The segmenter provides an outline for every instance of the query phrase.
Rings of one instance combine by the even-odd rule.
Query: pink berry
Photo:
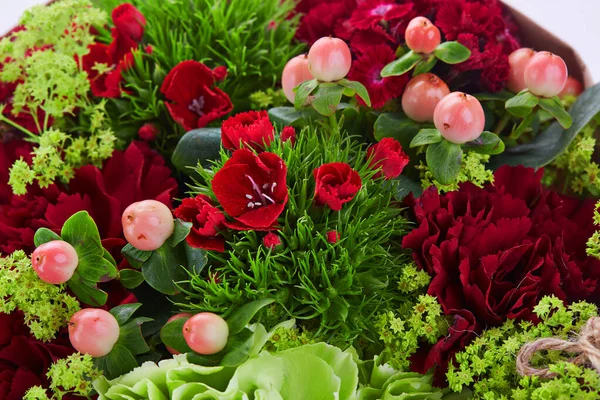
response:
[[[183,328],[183,334],[186,342],[191,349],[200,354],[208,355],[217,353],[224,349],[227,343],[229,332],[227,322],[222,318],[214,313],[206,312],[196,314],[187,320]]]
[[[293,104],[295,97],[294,88],[306,81],[314,79],[308,67],[308,60],[307,55],[303,54],[290,59],[284,68],[282,75],[282,88],[287,99]]]
[[[52,284],[62,284],[68,281],[73,275],[78,265],[78,256],[76,251],[72,245],[62,240],[57,240],[45,243],[36,248],[31,257],[32,266],[39,278],[45,282]]]
[[[193,316],[193,314],[189,313],[181,313],[174,315],[167,320],[167,324],[175,320],[185,318],[189,318]],[[168,346],[166,346],[167,351],[173,355],[180,354],[178,351]]]
[[[538,52],[531,58],[524,71],[524,77],[525,83],[530,91],[537,96],[546,97],[553,97],[559,94],[565,86],[568,75],[567,67],[564,61],[561,57],[549,52]]]
[[[126,208],[122,216],[122,224],[125,237],[130,244],[139,250],[150,251],[160,248],[173,232],[174,228],[174,221],[172,213],[167,206],[162,203],[155,200],[145,200],[131,204]]]
[[[509,75],[507,83],[507,89],[514,93],[518,93],[527,88],[524,78],[524,71],[526,66],[530,60],[535,54],[535,51],[530,48],[521,48],[512,52],[508,57],[509,65]]]
[[[485,118],[483,109],[479,101],[474,97],[461,92],[452,92],[441,100],[436,107],[434,113],[434,122],[435,126],[446,140],[459,144],[469,142],[478,138],[484,130]]]
[[[82,353],[88,354],[96,358],[105,356],[110,352],[119,338],[120,331],[118,323],[114,316],[105,310],[92,308],[87,308],[79,311],[71,317],[68,328],[70,341],[73,347],[78,351]]]
[[[450,93],[450,91],[446,83],[437,76],[431,73],[425,73],[413,77],[408,83],[402,97],[402,107],[407,116],[413,120],[419,122],[432,122],[435,108],[441,99]]]
[[[308,64],[311,74],[320,81],[327,82],[337,81],[345,77],[349,72],[351,65],[351,55],[350,50],[345,42],[341,39],[330,37],[323,37],[315,42],[310,49],[308,55]]]
[[[564,87],[558,96],[562,98],[568,95],[571,96],[579,96],[583,91],[583,87],[581,83],[576,79],[572,77],[569,76]]]
[[[417,53],[430,54],[438,47],[441,42],[441,35],[439,29],[428,19],[424,17],[416,17],[411,20],[406,29],[405,36],[406,45],[413,51]]]

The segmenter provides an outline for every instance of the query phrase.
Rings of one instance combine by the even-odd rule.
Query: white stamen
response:
[[[272,198],[265,194],[263,194],[261,195],[272,203],[274,204],[275,202]]]
[[[250,202],[247,204],[248,209],[249,208],[254,208],[254,203]]]
[[[254,205],[259,206],[261,206],[263,204],[259,202],[255,202]]]
[[[269,184],[265,183],[262,187],[263,189],[267,189],[269,186]]]
[[[254,199],[253,198],[253,196],[249,194],[246,194],[245,197],[250,200]]]

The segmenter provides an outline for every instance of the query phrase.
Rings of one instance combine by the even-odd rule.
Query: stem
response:
[[[339,128],[338,121],[335,113],[329,116],[329,120],[332,132],[332,134],[336,134],[337,135],[340,133]]]
[[[21,131],[31,137],[37,143],[39,140],[39,136],[33,133],[27,129],[17,124],[4,116],[4,115],[0,114],[0,122],[4,122],[12,127],[17,129]]]
[[[498,135],[502,134],[501,133],[506,127],[510,119],[510,114],[506,113],[505,113],[501,120],[497,123],[494,129],[494,133],[496,133]]]

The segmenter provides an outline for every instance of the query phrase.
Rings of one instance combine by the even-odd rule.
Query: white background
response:
[[[506,3],[521,11],[571,45],[582,57],[591,72],[594,81],[600,82],[600,47],[598,43],[600,39],[600,0],[505,0]],[[5,32],[16,24],[21,13],[27,8],[36,4],[42,4],[46,0],[0,0],[0,32]]]

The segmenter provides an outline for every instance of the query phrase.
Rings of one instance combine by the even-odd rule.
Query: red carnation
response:
[[[380,26],[395,26],[398,21],[408,16],[413,7],[413,3],[398,4],[393,0],[366,0],[360,4],[352,14],[349,23],[353,28],[363,30],[374,28]]]
[[[341,238],[341,236],[337,231],[333,230],[326,233],[327,242],[334,244],[338,242]]]
[[[233,152],[232,156],[215,175],[212,181],[212,188],[217,199],[227,214],[236,220],[225,224],[229,227],[238,230],[271,230],[284,209],[288,199],[288,189],[286,185],[286,178],[287,168],[283,160],[275,154],[266,152],[257,155],[246,149],[241,149]]]
[[[348,78],[362,83],[367,89],[372,103],[372,107],[376,109],[382,108],[388,101],[401,95],[408,80],[407,74],[397,76],[382,78],[380,74],[382,69],[389,63],[395,60],[395,54],[393,50],[386,45],[369,46],[357,60],[353,62]],[[359,99],[359,102],[364,105],[363,99]]]
[[[381,169],[374,177],[375,178],[381,177],[383,175],[385,179],[393,179],[399,176],[409,161],[408,156],[403,152],[401,144],[397,140],[390,138],[385,138],[376,144],[369,147],[367,151],[367,158],[369,160],[369,166],[373,169]]]
[[[267,248],[273,250],[282,245],[282,243],[281,239],[277,234],[270,232],[263,238],[263,245]]]
[[[191,231],[187,238],[187,243],[192,247],[224,252],[225,240],[219,233],[223,228],[226,220],[223,212],[213,205],[209,197],[205,195],[199,195],[194,198],[185,198],[180,206],[174,210],[174,216],[182,220],[193,223]]]
[[[137,42],[141,42],[144,34],[144,29],[146,24],[146,20],[143,14],[134,6],[128,3],[124,3],[114,8],[112,12],[112,19],[116,28],[120,33],[122,35],[130,38]]]
[[[588,298],[596,293],[600,270],[600,261],[585,255],[585,242],[594,230],[592,222],[593,201],[581,201],[560,196],[543,188],[541,184],[542,172],[524,168],[502,167],[495,173],[495,185],[480,189],[471,184],[463,184],[459,191],[440,196],[435,190],[427,190],[413,205],[418,227],[403,239],[403,246],[412,250],[416,263],[433,276],[427,293],[437,297],[445,313],[469,322],[464,330],[451,330],[449,336],[432,348],[431,354],[442,350],[449,356],[462,349],[475,334],[487,326],[498,326],[508,318],[534,320],[533,308],[544,295],[554,295],[568,302]],[[422,364],[421,372],[433,366],[432,362]],[[445,368],[446,360],[437,359],[435,363]]]
[[[318,206],[326,205],[335,211],[341,210],[342,205],[352,200],[361,188],[362,182],[359,174],[346,163],[338,162],[325,164],[314,170],[313,173],[316,183],[315,192],[315,201]]]
[[[205,65],[199,62],[190,60],[181,62],[170,71],[163,82],[161,89],[167,100],[165,104],[173,120],[188,130],[204,127],[209,123],[225,115],[231,111],[233,106],[228,95],[214,85],[216,78],[214,72]],[[219,77],[223,72],[219,70]]]
[[[138,135],[142,140],[149,141],[154,141],[160,132],[158,128],[155,124],[149,123],[145,123],[138,131]]]
[[[447,40],[456,40],[457,36],[462,33],[471,33],[477,35],[486,35],[491,38],[497,31],[497,27],[496,22],[502,18],[502,9],[497,0],[485,2],[469,2],[465,0],[456,0],[443,2],[438,9],[435,20],[435,24],[444,34]]]
[[[248,112],[240,113],[225,120],[222,125],[221,130],[223,147],[230,150],[236,150],[246,146],[255,150],[260,151],[270,144],[274,138],[274,129],[272,124],[269,119],[267,111],[250,111]]]
[[[311,45],[317,40],[325,36],[336,34],[335,30],[340,26],[343,21],[349,17],[356,6],[355,0],[345,0],[333,1],[327,0],[316,4],[312,4],[307,7],[311,9],[302,18],[296,33],[296,38]]]
[[[284,127],[280,135],[281,141],[284,142],[290,140],[291,144],[294,145],[296,141],[296,132],[294,127],[290,126],[285,126],[287,127]]]

